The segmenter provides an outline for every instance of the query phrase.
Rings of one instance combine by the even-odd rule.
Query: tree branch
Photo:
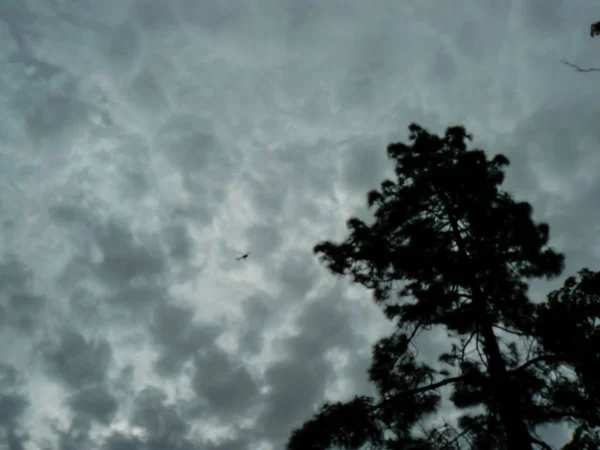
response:
[[[499,329],[503,331],[514,335],[524,337],[522,336],[527,336],[526,334],[518,332],[518,331],[511,330],[502,326],[498,325],[491,325],[495,328]]]
[[[478,331],[477,329],[473,332],[472,332],[468,339],[464,344],[461,349],[461,352],[460,363],[463,363],[464,361],[466,348]]]
[[[546,360],[551,359],[554,357],[551,355],[541,355],[539,356],[534,358],[526,362],[520,366],[510,371],[511,372],[515,372],[523,370],[528,367],[537,363],[541,361],[548,361]]]
[[[383,400],[371,408],[372,411],[376,410],[388,403],[395,401],[399,398],[409,396],[423,392],[436,389],[446,385],[467,379],[472,375],[468,374],[455,377],[449,378],[424,386],[417,388],[408,390],[389,398]]]
[[[561,60],[562,63],[574,69],[579,72],[600,72],[600,68],[589,68],[585,69],[581,68],[578,66],[563,59],[564,60]]]
[[[547,450],[553,450],[551,446],[544,442],[538,439],[531,437],[531,439],[533,443],[538,445],[544,449]]]

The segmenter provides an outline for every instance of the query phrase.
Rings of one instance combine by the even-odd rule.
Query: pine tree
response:
[[[287,450],[359,449],[368,444],[377,449],[512,449],[551,448],[534,433],[537,425],[567,421],[587,427],[599,416],[585,412],[594,405],[598,390],[589,348],[587,355],[570,354],[567,334],[577,330],[578,345],[596,332],[585,316],[590,313],[589,293],[583,293],[579,310],[569,309],[569,298],[583,292],[572,278],[569,293],[553,292],[548,303],[534,304],[528,297],[527,279],[556,277],[563,271],[564,257],[548,247],[549,226],[532,220],[532,208],[527,202],[518,202],[500,188],[509,159],[500,154],[488,159],[482,149],[467,149],[467,141],[473,138],[460,126],[448,127],[443,137],[432,134],[414,123],[409,126],[410,145],[396,143],[389,145],[386,152],[395,165],[395,181],[387,180],[367,195],[367,204],[375,213],[370,225],[354,217],[346,221],[350,233],[342,243],[322,241],[313,248],[333,274],[346,275],[374,292],[374,300],[396,326],[394,333],[374,344],[369,377],[377,389],[377,398],[358,396],[345,403],[326,403],[313,418],[291,434]],[[412,350],[415,335],[435,327],[445,327],[453,350],[439,356],[438,367],[420,360]],[[456,423],[440,424],[434,420],[442,399],[440,387],[452,387],[450,399],[462,414]],[[548,325],[563,318],[567,308],[569,324],[557,335],[552,330],[565,324]],[[587,270],[588,280],[595,277]]]

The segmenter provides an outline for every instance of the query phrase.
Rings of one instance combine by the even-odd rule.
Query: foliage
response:
[[[550,448],[535,435],[537,425],[565,421],[593,426],[597,423],[598,384],[593,375],[597,372],[598,331],[590,320],[598,305],[595,295],[599,277],[589,271],[580,272],[580,279],[570,278],[563,289],[551,294],[547,303],[535,304],[527,296],[527,279],[559,276],[564,266],[563,256],[548,247],[549,226],[532,220],[532,208],[527,202],[518,202],[500,188],[509,159],[500,154],[488,159],[482,149],[466,149],[471,136],[460,126],[449,127],[441,138],[411,123],[408,144],[394,143],[386,151],[395,165],[395,180],[383,180],[380,189],[369,192],[366,199],[375,216],[371,225],[352,217],[346,222],[350,233],[343,242],[322,241],[313,248],[332,273],[348,276],[373,291],[375,300],[397,327],[394,333],[375,344],[369,376],[377,389],[377,398],[357,397],[350,402],[324,406],[312,419],[293,432],[287,450],[347,448],[356,450],[366,445],[381,449],[513,449]],[[446,328],[452,351],[439,355],[438,368],[419,360],[411,350],[415,336],[434,327]],[[452,388],[449,398],[462,414],[454,424],[436,422],[442,396],[441,387]],[[589,343],[582,352],[572,352],[574,343]]]

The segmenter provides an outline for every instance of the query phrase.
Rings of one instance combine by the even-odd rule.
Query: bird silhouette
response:
[[[236,258],[236,260],[246,260],[250,253],[245,253],[247,254],[244,254]]]

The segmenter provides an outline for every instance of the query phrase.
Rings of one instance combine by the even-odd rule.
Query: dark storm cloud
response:
[[[239,338],[240,350],[242,354],[246,353],[252,355],[260,353],[263,349],[265,338],[265,330],[275,320],[276,316],[274,312],[277,302],[275,298],[265,292],[259,292],[246,298],[242,305],[242,315],[244,319],[240,339]]]
[[[40,314],[46,303],[46,299],[34,291],[34,277],[30,268],[14,254],[5,254],[0,260],[0,327],[8,327],[20,332],[31,334],[35,333]]]
[[[594,118],[598,113],[598,107],[591,101],[567,102],[559,107],[541,109],[534,114],[517,129],[507,153],[513,163],[507,168],[507,184],[525,193],[536,194],[532,200],[528,199],[531,195],[524,194],[524,199],[533,202],[535,219],[549,222],[552,241],[559,244],[559,250],[568,253],[566,273],[571,273],[585,266],[596,268],[599,249],[590,244],[598,233],[596,225],[600,219],[597,208],[593,208],[600,191],[600,183],[596,175],[600,162],[593,150],[600,147],[600,138]]]
[[[37,99],[28,101],[28,105],[24,105],[25,123],[29,136],[41,140],[45,138],[52,138],[72,131],[85,120],[89,112],[89,107],[78,99],[73,91],[76,87],[71,83],[67,83],[62,92],[50,92]]]
[[[291,253],[280,265],[277,271],[277,278],[282,285],[284,294],[291,301],[303,298],[312,289],[319,279],[319,274],[314,258],[310,252],[303,253]]]
[[[189,425],[185,418],[181,416],[176,404],[169,402],[166,395],[161,389],[154,387],[147,387],[140,392],[135,399],[130,419],[130,424],[142,429],[145,433],[139,437],[116,432],[111,434],[103,443],[101,448],[107,450],[157,450],[161,449],[188,450],[195,448],[186,436],[189,430]]]
[[[124,21],[112,29],[106,40],[102,41],[105,47],[105,53],[111,64],[115,70],[128,71],[135,67],[138,59],[143,48],[142,40],[139,32],[136,28],[133,19],[129,19]]]
[[[0,442],[4,441],[7,445],[9,450],[22,450],[28,437],[21,422],[30,406],[30,402],[23,390],[24,381],[25,381],[17,369],[11,365],[0,361]]]
[[[168,107],[168,103],[164,93],[163,89],[153,74],[148,70],[143,69],[139,71],[130,83],[126,90],[127,95],[132,103],[145,110],[149,113],[153,113],[159,111],[163,111]]]
[[[569,15],[566,12],[566,8],[569,8],[569,3],[562,0],[531,0],[522,4],[522,18],[532,34],[539,34],[549,36],[554,36],[563,31],[569,31],[564,29],[569,23],[563,19]]]
[[[96,444],[89,434],[91,426],[88,422],[78,423],[72,424],[66,430],[56,426],[53,430],[56,436],[56,445],[47,449],[54,448],[58,450],[74,450],[82,448],[87,448],[94,447]]]
[[[174,9],[174,5],[178,1],[169,2],[165,2],[158,0],[138,0],[133,2],[130,8],[130,13],[132,18],[141,29],[147,32],[151,32],[167,30],[174,26],[178,25],[179,21]]]
[[[7,67],[0,79],[0,170],[2,221],[13,225],[2,244],[18,255],[4,258],[0,266],[0,325],[8,335],[17,328],[33,338],[32,329],[44,334],[42,366],[49,378],[36,387],[51,415],[68,415],[66,423],[53,429],[57,443],[43,445],[35,436],[44,434],[45,412],[29,406],[21,388],[0,389],[0,438],[13,450],[24,448],[29,432],[44,449],[165,449],[254,450],[266,442],[280,449],[292,428],[301,424],[342,379],[351,393],[372,390],[366,379],[371,343],[386,327],[366,292],[361,305],[348,301],[348,283],[323,289],[323,277],[331,277],[311,253],[311,246],[342,228],[347,210],[368,218],[363,196],[391,170],[384,151],[387,143],[407,140],[406,126],[414,121],[438,133],[464,119],[491,152],[508,151],[512,186],[550,221],[552,235],[561,239],[575,265],[594,262],[596,181],[581,174],[595,168],[591,155],[596,146],[594,109],[539,111],[518,128],[509,146],[506,132],[551,95],[554,104],[592,92],[597,78],[579,78],[557,62],[562,53],[593,62],[598,48],[587,36],[587,22],[594,12],[587,4],[571,8],[557,0],[519,5],[490,1],[439,4],[384,2],[289,0],[232,5],[219,0],[35,0],[0,2],[0,56]],[[228,426],[228,438],[191,438],[198,420]],[[241,316],[222,325],[206,322],[206,317],[241,301]],[[419,341],[421,356],[430,359],[442,343],[436,336]],[[193,289],[197,282],[203,286],[185,308],[178,302],[181,291]],[[227,353],[215,343],[224,333],[236,341],[237,351]],[[284,320],[294,320],[296,336],[282,338],[278,333]],[[43,397],[57,382],[65,392],[55,405],[54,396]],[[247,263],[232,266],[236,251],[251,251]],[[213,283],[231,290],[217,297],[210,293]],[[36,423],[25,431],[22,425],[29,413]],[[258,422],[250,430],[241,424],[253,418]],[[246,360],[262,360],[260,371]],[[50,226],[42,224],[49,204]],[[347,364],[339,364],[333,356],[346,356]],[[7,368],[4,381],[18,376]],[[54,314],[39,314],[50,305]],[[161,383],[161,390],[143,383]]]
[[[159,240],[152,240],[149,236],[137,237],[123,221],[111,220],[104,223],[94,223],[94,217],[86,209],[73,205],[59,203],[50,207],[50,217],[69,232],[73,242],[80,248],[63,270],[62,280],[67,285],[78,285],[87,278],[95,279],[104,283],[112,289],[117,288],[116,292],[108,295],[105,300],[108,304],[133,310],[146,309],[165,296],[160,287],[161,277],[168,267],[167,258]],[[130,284],[145,279],[145,284]],[[185,252],[180,243],[179,252]],[[95,245],[98,254],[94,250]]]
[[[389,142],[386,142],[379,136],[368,139],[353,139],[349,144],[341,150],[340,154],[343,167],[342,172],[344,187],[359,196],[365,195],[371,189],[378,188],[381,181],[384,177],[389,165],[386,154],[385,149]]]
[[[16,422],[22,417],[29,405],[29,401],[22,394],[3,393],[0,396],[0,426],[7,428],[15,425]]]
[[[215,340],[221,332],[218,326],[194,323],[194,310],[170,304],[159,304],[154,312],[152,322],[149,328],[149,332],[160,354],[155,364],[156,370],[161,374],[166,376],[179,374],[186,362],[198,351],[204,351],[208,348],[212,348]]]
[[[68,387],[77,388],[103,383],[107,378],[107,373],[113,358],[111,345],[104,339],[87,339],[76,330],[64,330],[58,342],[44,344],[41,349],[48,374],[60,381]]]
[[[288,359],[272,364],[265,373],[265,382],[270,390],[265,397],[264,409],[258,420],[258,427],[264,434],[281,445],[294,427],[298,426],[312,414],[316,406],[324,401],[324,389],[331,375],[331,369],[330,364],[319,358],[311,358],[311,360],[303,361]]]
[[[217,131],[216,120],[209,116],[203,117],[197,117],[191,114],[174,114],[156,133],[154,146],[158,151],[163,152],[169,161],[182,175],[184,187],[197,199],[195,203],[210,210],[223,201],[224,192],[223,187],[233,176],[235,167],[233,162],[240,157],[239,151],[226,144]]]
[[[93,419],[105,425],[109,425],[118,408],[118,399],[103,387],[97,386],[82,389],[68,399],[68,403],[72,411],[82,417]]]
[[[237,416],[244,416],[248,414],[249,410],[257,399],[259,387],[258,383],[253,376],[241,362],[234,361],[231,356],[216,347],[212,347],[207,351],[203,351],[194,358],[195,372],[191,381],[192,388],[200,398],[208,403],[205,407],[200,409],[202,415],[211,417],[214,413],[226,422]]]
[[[215,0],[210,0],[199,2],[192,0],[178,0],[173,2],[174,7],[179,13],[183,20],[193,25],[199,26],[212,32],[219,32],[223,30],[234,26],[239,23],[239,20],[245,10],[239,5],[235,6]]]
[[[283,242],[283,237],[281,232],[275,227],[269,224],[254,224],[256,225],[249,226],[246,235],[246,239],[248,242],[252,242],[252,246],[258,250],[261,258],[267,257],[276,252]]]
[[[138,277],[150,277],[159,275],[165,268],[164,256],[160,247],[155,244],[138,242],[131,231],[122,223],[110,222],[103,226],[98,226],[93,232],[95,242],[99,247],[102,254],[102,261],[94,266],[95,272],[110,283],[119,283],[131,281]]]
[[[188,226],[184,223],[170,223],[163,229],[162,234],[167,248],[167,252],[170,257],[179,262],[186,262],[193,256],[193,252],[195,245],[193,239],[189,233]]]
[[[276,441],[276,446],[280,446],[292,430],[312,414],[313,410],[325,401],[325,389],[336,377],[335,369],[332,362],[326,357],[331,350],[347,351],[365,344],[362,338],[355,332],[356,316],[344,301],[344,294],[339,285],[321,295],[303,309],[297,323],[301,333],[282,342],[279,353],[286,356],[269,366],[265,372],[264,382],[268,390],[265,398],[264,407],[257,426]],[[353,373],[352,377],[364,378],[364,374]]]

